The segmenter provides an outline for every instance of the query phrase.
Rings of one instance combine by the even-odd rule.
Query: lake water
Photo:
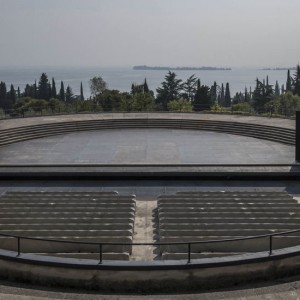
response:
[[[80,83],[83,83],[84,94],[85,98],[90,96],[89,83],[89,79],[95,76],[101,76],[107,82],[109,89],[117,89],[121,91],[130,91],[132,83],[142,84],[146,77],[149,88],[155,92],[163,80],[168,71],[148,70],[133,70],[132,67],[112,67],[108,68],[96,67],[38,67],[33,68],[0,68],[0,81],[4,81],[9,89],[10,84],[14,84],[15,90],[19,86],[22,93],[27,83],[33,84],[36,79],[37,83],[42,73],[45,72],[50,80],[53,76],[55,78],[57,91],[59,91],[60,85],[60,81],[63,80],[65,88],[69,85],[72,89],[74,94],[80,94]],[[218,85],[229,83],[232,97],[237,92],[244,92],[245,87],[254,89],[256,77],[262,80],[269,75],[269,83],[274,85],[277,79],[280,86],[286,83],[287,74],[287,70],[265,70],[245,68],[234,68],[229,71],[174,71],[180,79],[185,80],[193,74],[201,80],[201,83],[210,86],[216,81]],[[295,72],[291,70],[291,75]]]

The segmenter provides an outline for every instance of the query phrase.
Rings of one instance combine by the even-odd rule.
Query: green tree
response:
[[[64,85],[63,81],[61,81],[61,85],[59,97],[60,100],[65,101],[65,92]]]
[[[5,82],[2,82],[1,80],[0,85],[0,108],[5,109],[6,109],[6,99],[7,91]]]
[[[153,111],[154,104],[154,100],[152,96],[150,94],[146,93],[139,93],[133,96],[133,110],[136,111]]]
[[[191,101],[193,100],[197,89],[197,79],[194,74],[188,78],[183,84],[182,86],[183,90],[184,91],[186,96],[184,98]]]
[[[219,104],[224,107],[225,105],[225,97],[224,86],[222,82],[222,84],[220,93]]]
[[[229,83],[226,83],[226,86],[224,100],[224,106],[226,107],[230,107],[231,105],[231,99],[230,92]]]
[[[297,65],[296,73],[294,74],[293,83],[293,90],[294,94],[298,95],[299,97],[300,95],[300,65]]]
[[[96,96],[95,100],[98,105],[100,105],[104,112],[105,111],[120,111],[122,102],[123,96],[118,90],[110,90],[106,89],[100,94]]]
[[[177,75],[173,72],[169,71],[167,75],[166,74],[165,79],[166,80],[161,83],[162,87],[157,88],[157,95],[156,100],[158,104],[161,104],[163,110],[167,110],[169,101],[179,99],[181,90],[182,90],[182,81],[181,79],[177,79]]]
[[[274,92],[271,85],[267,85],[263,82],[262,82],[257,79],[256,82],[256,87],[253,93],[253,106],[256,112],[261,113],[265,113],[266,103],[272,100],[273,98]]]
[[[145,77],[145,80],[143,86],[144,93],[149,93],[150,91]]]
[[[300,110],[300,96],[296,95],[291,92],[287,92],[287,93],[280,95],[279,100],[279,113],[288,117],[293,116],[294,116],[296,111],[299,110]]]
[[[197,89],[194,97],[193,106],[193,110],[196,111],[209,110],[212,103],[211,102],[211,96],[209,87],[205,85],[201,85],[199,78],[197,81]]]
[[[10,106],[12,107],[16,102],[16,92],[14,88],[13,84],[11,84],[9,96],[10,102]]]
[[[215,80],[213,86],[212,84],[210,91],[212,104],[213,103],[217,101],[217,95],[218,87],[216,82]]]
[[[173,100],[168,103],[168,108],[170,111],[179,112],[190,112],[194,109],[193,108],[191,101],[190,101],[186,99],[181,98],[177,100]]]
[[[38,99],[42,99],[49,100],[49,91],[48,78],[46,74],[47,73],[42,73],[42,74],[39,81],[38,92]]]
[[[90,88],[91,94],[94,98],[103,93],[107,88],[107,84],[103,79],[103,78],[99,76],[100,77],[94,77],[89,81],[90,85]]]
[[[278,81],[276,81],[274,93],[276,97],[280,95],[280,90],[279,86]]]
[[[51,96],[53,98],[57,98],[57,93],[55,81],[53,77],[52,76],[52,81]]]
[[[73,93],[71,87],[68,85],[66,89],[65,97],[65,101],[68,103],[71,103],[73,100]]]
[[[292,80],[290,74],[290,70],[288,70],[287,73],[286,89],[286,92],[292,91]]]
[[[83,101],[84,101],[83,88],[82,82],[81,81],[80,90],[80,100]]]

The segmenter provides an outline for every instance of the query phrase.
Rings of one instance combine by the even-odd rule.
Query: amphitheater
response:
[[[0,266],[2,279],[15,285],[15,293],[6,286],[1,286],[0,291],[8,297],[20,297],[17,284],[32,284],[57,288],[77,288],[105,293],[194,293],[191,299],[212,299],[223,298],[264,299],[256,295],[233,291],[219,295],[205,291],[239,286],[242,290],[245,284],[288,278],[299,275],[300,227],[300,197],[299,168],[295,160],[295,120],[246,116],[177,113],[102,113],[53,116],[0,120]],[[298,299],[300,294],[294,282],[281,290],[279,284],[260,292],[267,299]],[[31,297],[42,295],[35,290],[31,290]],[[51,299],[51,293],[42,293]]]

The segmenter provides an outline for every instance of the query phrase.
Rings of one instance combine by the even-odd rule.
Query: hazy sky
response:
[[[13,66],[128,66],[141,64],[171,66],[250,66],[257,67],[294,66],[300,62],[300,0],[48,0],[0,0],[0,67]]]

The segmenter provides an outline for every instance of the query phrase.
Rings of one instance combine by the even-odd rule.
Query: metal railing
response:
[[[192,260],[191,256],[192,254],[193,245],[206,244],[211,244],[229,242],[235,242],[258,239],[268,238],[269,242],[269,247],[265,251],[267,252],[267,256],[271,256],[273,253],[273,237],[286,235],[294,233],[299,233],[300,229],[296,229],[298,230],[293,230],[268,234],[252,236],[236,238],[215,240],[194,241],[188,242],[168,242],[146,243],[121,243],[99,242],[93,242],[73,241],[69,240],[49,239],[29,237],[26,237],[14,235],[0,233],[0,236],[11,238],[15,238],[17,241],[17,253],[16,257],[19,257],[23,253],[27,253],[22,251],[22,240],[29,240],[46,242],[61,243],[67,244],[88,245],[93,245],[98,247],[98,253],[99,255],[98,264],[103,264],[104,260],[102,255],[104,254],[103,249],[104,246],[150,246],[155,247],[166,246],[187,245],[186,259],[188,264],[190,264]],[[200,251],[196,253],[201,253]],[[234,252],[234,248],[232,252]],[[300,246],[300,240],[299,243]]]

